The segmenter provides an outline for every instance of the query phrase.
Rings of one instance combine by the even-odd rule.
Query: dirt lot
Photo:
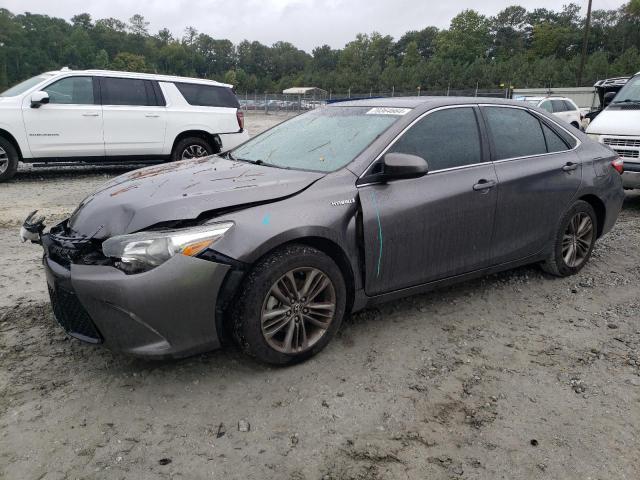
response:
[[[86,193],[121,170],[23,172],[14,183],[0,185],[0,422],[0,479],[118,478],[365,479],[387,478],[522,479],[638,479],[640,468],[640,193],[629,193],[616,229],[599,242],[590,263],[576,278],[551,279],[534,266],[492,276],[433,293],[397,301],[353,316],[325,351],[305,364],[285,369],[268,368],[248,361],[232,348],[180,361],[152,362],[125,357],[69,339],[55,324],[45,297],[39,247],[18,244],[16,224],[28,210],[47,204],[46,211],[60,216],[69,212]],[[266,117],[249,117],[248,126],[255,132]]]

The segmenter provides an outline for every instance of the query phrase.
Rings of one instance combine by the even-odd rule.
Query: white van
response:
[[[66,68],[59,71],[47,72],[27,80],[0,94],[0,181],[8,180],[15,174],[19,161],[35,163],[66,162],[103,163],[174,160],[205,156],[230,149],[248,140],[248,133],[244,128],[243,114],[231,85],[200,79],[159,75],[97,70],[72,71]]]
[[[624,160],[623,184],[626,189],[640,188],[640,72],[637,72],[622,88],[611,102],[588,126],[586,132],[591,138],[609,146]]]

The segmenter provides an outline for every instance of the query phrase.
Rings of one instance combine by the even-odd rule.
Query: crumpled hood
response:
[[[196,219],[203,212],[273,200],[297,193],[322,177],[322,173],[282,169],[229,160],[214,156],[191,160],[175,162],[139,169],[114,178],[84,200],[70,218],[70,226],[75,232],[98,239],[104,239],[115,235],[136,232],[161,222]]]

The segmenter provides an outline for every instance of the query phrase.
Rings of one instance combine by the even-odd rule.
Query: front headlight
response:
[[[601,141],[600,140],[600,134],[591,133],[587,133],[587,136],[591,139],[597,142]]]
[[[181,229],[150,231],[117,236],[108,239],[101,245],[105,256],[117,259],[120,268],[128,272],[136,272],[148,270],[161,264],[177,254],[196,256],[210,246],[219,239],[233,226],[233,222],[226,222]]]

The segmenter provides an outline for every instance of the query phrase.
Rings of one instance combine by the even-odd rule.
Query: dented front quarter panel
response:
[[[233,221],[235,225],[225,236],[214,245],[214,249],[220,253],[248,264],[253,264],[264,255],[281,245],[295,241],[313,241],[314,239],[332,243],[342,251],[350,266],[353,276],[355,291],[361,288],[362,273],[360,270],[359,259],[357,215],[359,210],[358,194],[355,175],[346,169],[329,174],[310,187],[294,196],[280,201],[259,205],[218,217],[216,221]]]

